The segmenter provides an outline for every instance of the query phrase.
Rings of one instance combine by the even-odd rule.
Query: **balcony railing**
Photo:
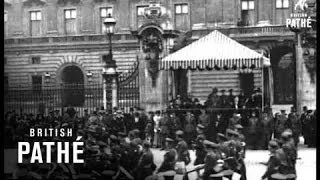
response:
[[[97,35],[84,35],[64,36],[57,36],[37,37],[26,37],[6,38],[4,40],[4,44],[6,45],[17,44],[15,45],[26,44],[35,44],[56,43],[68,43],[95,42],[102,42],[106,41],[105,36],[106,35],[99,34]],[[127,34],[114,34],[112,37],[113,41],[133,41],[137,40],[135,36],[134,36],[129,33],[125,33]]]
[[[234,37],[246,37],[267,36],[290,35],[294,35],[294,33],[290,31],[291,30],[284,25],[269,25],[265,26],[260,26],[240,27],[236,27],[210,28],[204,29],[206,28],[195,30],[192,32],[194,40],[205,35],[209,33],[214,30],[217,30],[226,35]]]

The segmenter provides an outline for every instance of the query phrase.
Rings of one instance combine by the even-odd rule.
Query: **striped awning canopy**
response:
[[[231,69],[250,68],[254,69],[261,68],[265,66],[270,66],[270,60],[259,53],[241,44],[216,30],[181,49],[163,58],[160,63],[160,69],[214,69]]]

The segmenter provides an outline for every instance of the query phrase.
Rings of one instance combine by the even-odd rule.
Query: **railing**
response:
[[[14,110],[19,113],[30,113],[34,114],[41,113],[48,114],[49,111],[54,110],[58,110],[62,111],[64,107],[70,105],[74,107],[79,113],[79,115],[83,115],[84,109],[88,109],[90,112],[94,111],[97,107],[99,108],[103,106],[103,84],[91,84],[87,85],[81,84],[52,84],[50,85],[39,85],[20,87],[10,87],[9,89],[5,89],[4,96],[5,104],[4,108],[5,112]]]
[[[284,25],[267,25],[265,26],[258,26],[238,27],[230,27],[218,28],[220,27],[215,28],[211,28],[194,30],[193,32],[193,36],[197,36],[201,37],[204,35],[209,33],[214,30],[217,30],[226,35],[235,37],[240,36],[252,36],[253,34],[256,36],[272,36],[288,34],[289,35],[294,35],[294,33],[290,31],[291,30]]]
[[[97,34],[93,35],[80,35],[58,36],[38,37],[20,37],[12,38],[14,37],[6,38],[4,40],[4,44],[29,44],[36,43],[34,44],[52,43],[73,42],[104,42],[106,37],[102,34]],[[115,34],[112,36],[112,40],[115,41],[121,41],[119,40],[130,41],[137,40],[136,37],[129,33],[125,33],[127,34]]]

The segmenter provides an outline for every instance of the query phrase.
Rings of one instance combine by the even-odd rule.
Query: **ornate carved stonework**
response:
[[[28,7],[33,6],[42,6],[46,4],[43,0],[28,0],[24,2],[23,3],[24,6],[30,6]]]
[[[81,0],[58,0],[58,3],[56,4],[63,5],[67,5],[69,3],[75,5],[79,4],[80,2],[81,4]]]
[[[148,28],[147,30],[146,28],[142,34],[142,47],[143,51],[146,55],[146,61],[147,59],[149,61],[149,65],[148,70],[151,76],[153,84],[152,83],[153,88],[155,85],[155,81],[157,77],[158,71],[159,54],[163,51],[162,36],[160,31],[154,28]]]

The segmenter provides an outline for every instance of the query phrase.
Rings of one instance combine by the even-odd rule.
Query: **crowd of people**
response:
[[[298,144],[301,136],[305,139],[304,143],[310,147],[315,147],[316,131],[316,112],[304,107],[301,115],[297,114],[295,107],[291,107],[291,112],[287,115],[284,109],[274,115],[272,109],[267,107],[262,112],[260,108],[262,98],[260,90],[256,89],[249,98],[244,96],[242,91],[238,96],[233,96],[233,89],[229,90],[229,95],[225,95],[225,90],[221,90],[221,95],[217,96],[218,89],[214,89],[203,106],[196,98],[182,99],[180,95],[171,101],[167,109],[147,112],[140,108],[130,108],[129,113],[125,113],[123,109],[116,108],[108,110],[101,108],[90,113],[87,109],[81,117],[71,106],[63,112],[56,110],[50,111],[48,115],[40,114],[35,115],[31,114],[17,113],[13,111],[5,113],[5,148],[16,148],[17,142],[26,141],[68,141],[73,138],[32,138],[28,135],[30,128],[72,128],[75,136],[82,136],[85,143],[83,158],[85,159],[85,164],[67,164],[63,163],[43,164],[18,164],[17,172],[12,175],[16,178],[47,179],[66,179],[70,178],[85,179],[104,179],[109,176],[115,179],[156,179],[160,176],[173,176],[178,172],[188,175],[185,168],[191,161],[189,150],[196,150],[195,169],[202,180],[229,177],[235,173],[241,174],[241,180],[246,180],[246,170],[244,161],[246,149],[269,149],[271,153],[270,159],[267,164],[267,171],[261,178],[278,179],[271,176],[278,174],[295,176],[295,165]],[[166,151],[162,163],[158,168],[155,164],[151,147]],[[200,174],[200,169],[204,169],[204,173]]]

